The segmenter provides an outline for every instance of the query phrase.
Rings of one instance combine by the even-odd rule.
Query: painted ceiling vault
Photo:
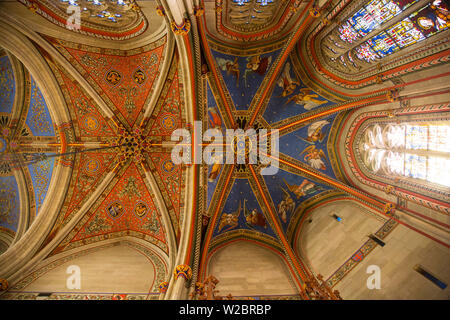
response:
[[[404,169],[423,161],[435,161],[440,168],[448,167],[449,103],[440,101],[411,106],[412,99],[448,93],[448,85],[420,95],[408,87],[448,75],[450,14],[448,1],[383,0],[333,1],[228,0],[194,1],[192,14],[181,15],[181,25],[170,1],[94,0],[19,0],[16,9],[34,24],[21,35],[29,48],[30,62],[7,41],[0,51],[0,253],[14,250],[14,245],[29,236],[40,259],[53,259],[99,245],[125,239],[156,251],[167,266],[158,275],[158,282],[169,282],[176,265],[190,265],[194,280],[205,280],[211,252],[225,244],[242,238],[265,246],[285,257],[301,299],[309,296],[301,289],[315,273],[293,246],[311,207],[344,197],[378,213],[384,225],[379,231],[381,239],[399,223],[391,207],[409,209],[406,201],[446,215],[450,213],[448,188],[436,174],[432,178]],[[264,157],[275,161],[276,173],[268,176],[261,173],[268,163],[222,163],[218,157],[210,164],[177,164],[171,156],[175,143],[171,136],[181,128],[195,134],[194,121],[201,121],[203,132],[215,128],[226,137],[228,129],[277,132],[279,153],[270,150]],[[380,143],[400,131],[412,140],[422,135],[425,127],[435,147],[414,146],[406,147]],[[325,281],[333,288],[360,260],[350,260]],[[66,29],[69,6],[81,11],[81,28]],[[152,31],[147,13],[151,6],[167,28]],[[435,66],[446,68],[440,76],[425,73]],[[411,157],[398,169],[398,157]],[[415,72],[424,72],[420,78],[414,79]],[[39,28],[37,21],[45,21],[45,27]]]

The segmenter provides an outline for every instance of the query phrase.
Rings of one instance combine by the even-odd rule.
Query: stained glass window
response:
[[[251,1],[249,0],[233,0],[234,3],[240,6],[242,6]]]
[[[379,56],[383,57],[399,50],[399,48],[391,38],[384,32],[382,32],[376,36],[371,39],[367,41],[367,44],[372,47],[373,50],[379,54]]]
[[[448,1],[440,0],[435,0],[426,6],[410,15],[409,17],[413,24],[423,33],[425,37],[428,37],[442,31],[447,29],[450,25],[449,17],[449,8]]]
[[[364,60],[367,62],[371,62],[376,60],[380,58],[367,43],[365,43],[355,49],[356,55],[360,60]]]
[[[340,38],[344,41],[351,43],[359,37],[363,37],[394,17],[399,14],[405,9],[419,0],[400,0],[396,1],[386,0],[371,0],[338,28]]]
[[[448,152],[450,149],[450,126],[442,125],[430,125],[428,131],[429,140],[428,149],[430,150],[444,152]]]
[[[429,156],[428,159],[428,163],[427,180],[431,182],[439,184],[443,184],[450,187],[450,158],[439,157]]]
[[[262,6],[266,6],[271,3],[273,3],[273,0],[257,0],[257,4],[258,3]]]
[[[410,6],[420,0],[412,0],[414,1],[408,0],[394,0],[391,2],[393,2],[402,10],[404,10]]]
[[[385,30],[377,34],[360,45],[353,49],[356,55],[359,59],[370,63],[378,59],[396,52],[405,47],[421,41],[450,27],[449,0],[434,0]],[[362,38],[399,14],[405,9],[418,1],[416,0],[400,0],[396,1],[382,0],[371,0],[337,29],[342,40],[351,43],[360,38]]]
[[[386,163],[389,173],[400,175],[404,175],[404,166],[405,162],[404,157],[404,153],[389,151],[387,156],[386,159]]]
[[[350,24],[350,23],[347,22],[343,24],[338,28],[340,38],[344,41],[351,43],[356,40],[359,36],[358,34],[353,28]]]
[[[97,17],[95,18],[105,19],[110,22],[118,22],[122,16],[120,13],[108,11],[107,10],[103,10],[97,13],[95,12],[91,13],[91,17]],[[69,5],[77,6],[85,4],[84,2],[77,0],[58,0],[61,2],[65,3]],[[104,0],[86,0],[88,4],[93,5],[100,6],[98,7],[104,6],[107,2]],[[115,5],[124,6],[128,4],[124,0],[110,0],[108,4],[115,6]],[[83,7],[82,9],[85,13],[89,11],[87,7]],[[120,8],[119,11],[123,9]],[[118,11],[114,9],[113,11]]]
[[[386,30],[387,32],[396,43],[402,48],[420,41],[424,40],[425,36],[416,28],[409,18],[406,18],[401,21],[397,23],[390,28]]]
[[[367,11],[371,14],[376,23],[380,25],[385,22],[389,20],[398,14],[402,12],[400,8],[397,4],[392,1],[386,1],[376,0],[368,3],[366,7]]]
[[[427,134],[428,130],[428,126],[424,125],[406,125],[406,149],[423,150],[427,150],[427,143],[428,139]]]
[[[376,28],[378,25],[373,16],[367,12],[364,8],[362,8],[354,15],[348,20],[349,22],[352,26],[359,34],[362,37],[366,35]]]
[[[367,167],[375,173],[381,172],[389,176],[396,175],[416,179],[425,180],[450,187],[450,123],[434,123],[428,124],[414,123],[375,125],[367,129],[363,147],[364,161]]]
[[[406,155],[405,153],[405,174],[403,174],[407,177],[410,177],[418,179],[426,179],[426,170],[427,158],[424,156],[417,155],[415,154],[411,154],[407,153]]]

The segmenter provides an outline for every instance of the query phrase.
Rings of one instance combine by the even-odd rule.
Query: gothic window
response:
[[[363,37],[375,29],[380,27],[384,23],[388,21],[400,13],[408,7],[419,0],[415,0],[371,0],[345,22],[340,26],[339,31],[341,34],[341,39],[350,43],[359,37]]]
[[[90,16],[91,18],[102,19],[106,21],[113,22],[118,22],[122,16],[119,12],[125,7],[129,6],[129,1],[125,0],[112,0],[107,2],[106,0],[58,0],[61,2],[73,6],[81,6],[80,8],[83,16]]]
[[[449,28],[450,24],[449,0],[420,1],[416,0],[372,0],[367,2],[355,13],[340,24],[327,38],[329,43],[333,45],[328,52],[332,62],[339,62],[340,68],[347,70],[348,62],[358,71],[366,63],[373,63],[402,49],[424,40]],[[340,40],[339,47],[335,39]],[[353,55],[356,61],[351,61]]]
[[[410,179],[423,180],[445,186],[450,187],[450,122],[431,122],[429,123],[391,123],[380,125],[378,124],[372,125],[366,129],[362,147],[363,162],[372,173],[388,176],[393,176]]]
[[[242,6],[249,2],[251,0],[233,0],[233,2],[240,6]]]

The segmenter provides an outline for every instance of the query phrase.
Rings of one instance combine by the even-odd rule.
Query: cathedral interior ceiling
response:
[[[428,47],[419,54],[399,55],[400,47],[362,51],[377,31],[363,29],[356,35],[339,32],[342,17],[353,14],[357,8],[347,0],[331,1],[318,15],[311,2],[297,1],[229,0],[201,1],[204,11],[196,16],[202,40],[205,72],[194,80],[203,93],[197,111],[205,129],[217,129],[225,135],[226,129],[279,129],[278,173],[266,176],[260,174],[261,164],[201,164],[196,190],[188,190],[186,179],[189,166],[174,164],[171,157],[170,138],[174,130],[192,126],[188,118],[186,68],[172,44],[170,27],[149,42],[130,47],[132,39],[142,39],[153,23],[158,2],[137,1],[19,0],[23,5],[42,20],[47,19],[66,36],[56,37],[55,32],[39,34],[41,41],[55,50],[50,54],[38,43],[34,44],[44,57],[61,89],[71,119],[66,123],[55,123],[43,95],[33,77],[17,59],[5,50],[0,51],[0,231],[14,238],[19,226],[19,208],[27,205],[30,222],[39,217],[39,210],[46,198],[54,168],[61,165],[71,170],[70,182],[60,211],[42,246],[47,244],[83,211],[82,215],[48,256],[98,242],[124,237],[134,237],[150,243],[169,255],[174,254],[172,238],[179,242],[186,209],[187,194],[195,193],[200,217],[203,223],[202,238],[207,251],[218,243],[241,237],[265,243],[280,251],[291,240],[306,205],[331,198],[341,192],[360,199],[367,206],[383,215],[384,202],[369,197],[358,189],[345,183],[334,141],[346,111],[365,105],[398,101],[396,86],[405,86],[402,75],[448,61],[449,53],[444,42],[448,37],[447,25],[435,31],[436,37],[431,39],[431,31],[422,35]],[[420,13],[430,15],[437,10],[412,1],[392,1],[420,24]],[[66,8],[71,3],[82,7],[82,27],[78,30],[65,30]],[[87,44],[76,41],[76,34],[95,39]],[[124,41],[130,49],[121,49],[110,41]],[[357,42],[344,50],[346,36]],[[401,20],[394,17],[386,23],[389,28]],[[109,176],[107,186],[101,183]],[[392,53],[391,59],[381,59]],[[93,198],[94,190],[101,191]]]

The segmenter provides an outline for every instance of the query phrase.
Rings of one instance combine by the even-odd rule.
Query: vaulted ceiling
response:
[[[28,240],[33,243],[27,251],[28,259],[42,259],[111,239],[134,238],[142,240],[159,253],[172,268],[183,262],[192,266],[196,278],[205,278],[208,259],[214,249],[230,241],[243,238],[262,243],[285,255],[299,288],[311,272],[293,248],[296,232],[304,220],[304,211],[315,204],[344,195],[375,210],[387,221],[392,218],[384,210],[388,199],[373,195],[352,180],[345,167],[349,160],[341,155],[347,136],[341,136],[346,119],[362,107],[393,103],[395,94],[416,82],[409,75],[448,61],[448,30],[427,40],[426,47],[415,44],[399,54],[370,63],[361,59],[347,69],[334,60],[345,54],[345,63],[350,64],[352,57],[341,41],[334,41],[339,23],[362,5],[362,1],[291,1],[235,0],[194,1],[184,14],[175,1],[63,1],[21,0],[2,3],[3,8],[13,13],[11,17],[1,16],[0,28],[6,35],[1,53],[0,166],[0,192],[2,196],[0,249],[20,250]],[[279,155],[272,157],[278,168],[276,175],[261,175],[262,164],[237,164],[189,165],[173,163],[171,134],[177,129],[186,128],[192,131],[194,120],[202,121],[203,129],[217,129],[225,134],[227,129],[279,130]],[[66,30],[67,6],[73,5],[81,7],[82,28]],[[416,192],[417,198],[425,194],[429,205],[447,213],[448,198],[430,198],[430,193]],[[7,264],[6,275],[18,281],[21,269],[29,268],[24,261]],[[405,102],[415,96],[411,91],[405,94]],[[408,12],[419,9],[419,3],[415,3]],[[433,81],[429,75],[421,81]],[[23,41],[24,51],[17,41]]]

